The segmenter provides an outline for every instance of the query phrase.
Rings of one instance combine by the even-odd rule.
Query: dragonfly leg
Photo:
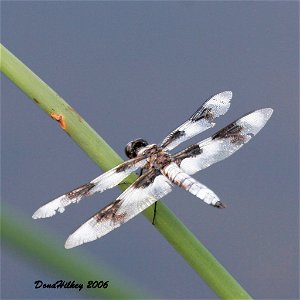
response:
[[[157,209],[157,200],[154,204],[154,210],[152,222],[152,225],[155,225],[156,209]]]

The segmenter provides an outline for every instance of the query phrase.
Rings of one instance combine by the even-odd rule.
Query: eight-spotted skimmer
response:
[[[90,196],[97,192],[102,192],[119,184],[131,173],[140,168],[142,169],[141,176],[114,201],[106,206],[94,215],[73,233],[69,237],[65,244],[65,248],[72,248],[87,242],[93,241],[103,236],[129,220],[167,194],[171,192],[173,186],[176,185],[195,195],[206,203],[218,208],[224,208],[225,206],[213,191],[190,176],[198,171],[205,169],[211,165],[228,157],[240,148],[262,129],[274,111],[270,108],[260,109],[248,114],[226,126],[210,137],[183,150],[173,155],[169,151],[185,141],[215,125],[214,120],[221,115],[225,114],[229,108],[233,92],[225,91],[210,98],[184,123],[173,131],[159,144],[148,144],[144,139],[137,139],[127,144],[125,151],[129,159],[93,180],[59,197],[39,208],[33,215],[33,219],[50,217],[56,214],[56,211],[63,212],[68,205],[79,202],[85,196]]]

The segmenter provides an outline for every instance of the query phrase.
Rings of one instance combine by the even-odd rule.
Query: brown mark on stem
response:
[[[61,115],[55,112],[54,112],[50,114],[51,118],[57,121],[62,129],[66,130],[66,123],[64,118],[63,115]]]
[[[33,98],[33,101],[39,105],[40,104],[39,101],[35,98]]]

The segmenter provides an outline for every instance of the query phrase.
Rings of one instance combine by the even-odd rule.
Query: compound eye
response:
[[[126,146],[125,149],[125,153],[128,158],[130,158],[130,159],[135,157],[133,151],[132,152],[133,148],[133,142],[129,142]]]
[[[125,148],[125,153],[127,157],[131,159],[136,157],[139,150],[140,149],[148,145],[148,142],[142,139],[138,139],[133,141],[132,141],[127,144]]]

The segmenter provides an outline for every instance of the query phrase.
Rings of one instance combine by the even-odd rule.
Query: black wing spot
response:
[[[173,141],[178,139],[182,137],[183,136],[185,136],[185,131],[183,131],[177,130],[173,132],[169,134],[170,135],[166,138],[165,142],[160,146],[164,148],[165,147],[172,143]]]
[[[205,108],[201,110],[196,112],[191,116],[190,120],[194,122],[196,122],[202,119],[207,119],[205,120],[212,121],[215,117],[215,115],[213,113],[211,108]]]
[[[124,163],[121,164],[115,169],[116,173],[119,173],[124,171],[129,167],[128,164],[122,164]]]
[[[116,201],[111,203],[106,206],[96,214],[95,215],[94,217],[97,223],[101,222],[103,219],[108,220],[116,221],[120,221],[125,218],[126,214],[127,213],[125,213],[118,215],[116,213],[120,206],[120,201],[122,200],[118,200]]]
[[[178,165],[186,158],[194,157],[201,154],[203,151],[199,146],[198,144],[193,144],[184,150],[178,153],[174,156],[175,160],[175,161]]]
[[[160,171],[156,169],[152,169],[151,172],[147,173],[146,173],[140,177],[134,182],[133,187],[137,189],[140,188],[146,188],[153,183],[156,177],[156,176],[160,175]]]
[[[71,199],[75,198],[79,196],[83,196],[87,194],[89,190],[90,190],[96,185],[93,183],[87,183],[67,193],[66,192],[66,196],[70,199]]]
[[[245,142],[246,138],[246,136],[242,133],[243,127],[233,122],[216,133],[212,136],[212,139],[230,139],[230,142],[234,144],[242,144]]]
[[[136,161],[131,163],[125,162],[120,164],[120,165],[116,167],[116,170],[115,168],[116,173],[119,173],[125,171],[127,169],[133,167],[136,162]]]

